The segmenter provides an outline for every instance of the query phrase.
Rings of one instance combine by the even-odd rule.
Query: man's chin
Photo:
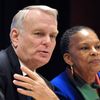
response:
[[[41,66],[47,65],[46,64],[50,61],[45,61],[47,62],[41,62]]]

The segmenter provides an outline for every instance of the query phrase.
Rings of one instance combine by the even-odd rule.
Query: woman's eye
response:
[[[84,50],[88,50],[90,48],[86,47],[82,47],[79,49]]]
[[[99,45],[94,48],[99,49],[100,49],[100,45]]]

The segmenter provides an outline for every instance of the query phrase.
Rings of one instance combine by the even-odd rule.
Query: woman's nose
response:
[[[94,56],[94,55],[98,55],[98,51],[93,47],[91,50],[90,54]]]

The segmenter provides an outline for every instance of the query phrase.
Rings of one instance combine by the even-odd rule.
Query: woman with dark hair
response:
[[[62,93],[65,97],[69,97],[70,99],[71,100],[98,100],[100,99],[99,95],[100,95],[99,89],[100,85],[99,79],[100,63],[100,41],[96,33],[91,28],[84,26],[76,26],[67,30],[63,35],[61,39],[61,50],[63,57],[64,60],[69,66],[66,67],[66,70],[59,75],[51,81],[52,84],[61,90],[61,95]],[[55,91],[55,93],[60,94],[60,92]]]

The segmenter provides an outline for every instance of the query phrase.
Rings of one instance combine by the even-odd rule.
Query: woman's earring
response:
[[[70,68],[73,75],[73,65],[70,65]]]

